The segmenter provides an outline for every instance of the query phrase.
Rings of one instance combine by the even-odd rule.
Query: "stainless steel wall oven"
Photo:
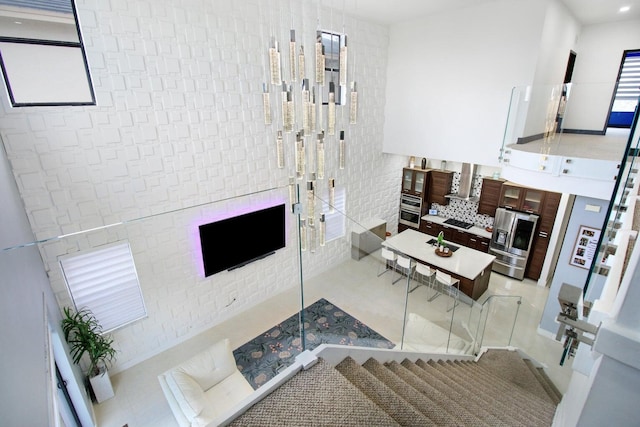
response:
[[[420,197],[410,195],[406,194],[402,194],[401,198],[399,219],[399,223],[416,228],[418,228],[420,223],[420,219],[422,211],[422,201]]]

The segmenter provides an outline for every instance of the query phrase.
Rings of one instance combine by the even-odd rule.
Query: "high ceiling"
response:
[[[494,0],[397,0],[393,1],[387,0],[320,0],[323,5],[332,6],[371,20],[385,24],[393,24],[412,19],[419,16],[426,16],[449,10],[471,6]],[[640,19],[640,0],[560,0],[571,12],[580,24],[587,25],[635,19]],[[630,6],[630,11],[620,14],[619,9],[623,6]]]

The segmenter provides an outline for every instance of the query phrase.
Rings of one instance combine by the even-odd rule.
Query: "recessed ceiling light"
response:
[[[630,6],[622,6],[624,7],[620,7],[619,12],[624,13],[624,12],[628,12],[630,10]]]

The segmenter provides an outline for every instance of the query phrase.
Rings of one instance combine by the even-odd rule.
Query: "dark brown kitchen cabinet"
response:
[[[475,235],[470,235],[469,238],[469,242],[468,246],[479,251],[486,252],[488,252],[489,248],[490,239],[483,237]]]
[[[541,274],[544,262],[549,245],[549,240],[555,221],[561,197],[561,193],[549,192],[545,192],[544,196],[544,200],[540,209],[537,232],[532,243],[532,251],[529,258],[527,269],[525,273],[526,277],[535,280],[539,279]]]
[[[442,230],[442,226],[439,224],[426,220],[422,220],[420,226],[419,231],[432,236],[437,236],[440,231]]]
[[[545,193],[544,191],[533,188],[524,187],[507,183],[503,183],[500,198],[500,206],[507,208],[536,214],[540,213],[544,199]]]
[[[491,216],[495,216],[495,210],[499,207],[502,187],[505,180],[489,178],[483,178],[480,196],[478,206],[478,213]]]
[[[470,247],[470,239],[472,235],[462,230],[456,229],[449,229],[451,230],[449,240],[455,243],[465,246]]]
[[[450,194],[453,178],[453,172],[451,171],[431,170],[430,173],[428,197],[427,197],[429,207],[433,202],[441,205],[447,205],[450,200],[444,196]]]
[[[484,252],[488,252],[490,239],[452,227],[447,226],[433,221],[425,220],[420,223],[419,231],[435,237],[442,231],[443,233],[443,238],[447,241],[454,243]]]
[[[411,194],[422,198],[424,194],[427,189],[427,171],[408,168],[403,168],[402,193]]]

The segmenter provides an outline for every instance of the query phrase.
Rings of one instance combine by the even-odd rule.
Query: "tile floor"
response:
[[[216,326],[184,343],[112,377],[116,396],[101,404],[94,405],[98,425],[108,427],[177,426],[176,422],[164,397],[156,376],[174,366],[218,339],[228,337],[234,349],[296,312],[302,298],[298,289],[293,289],[268,300],[230,320]],[[388,272],[378,277],[375,272],[381,264],[378,254],[368,256],[359,261],[351,260],[306,282],[304,297],[306,306],[323,297],[330,301],[394,342],[399,343],[402,333],[406,279],[391,285],[392,273]],[[539,287],[531,280],[517,281],[493,272],[490,282],[490,288],[480,300],[484,300],[490,295],[517,295],[522,297],[511,345],[518,347],[540,362],[548,366],[546,371],[561,391],[565,392],[571,373],[571,360],[562,367],[558,365],[562,349],[561,343],[538,334],[537,330],[549,289]],[[420,286],[408,297],[408,312],[417,314],[433,323],[446,327],[451,321],[451,313],[446,311],[452,300],[443,294],[431,302],[426,301],[433,291],[425,286]],[[484,336],[484,344],[505,344],[511,332],[511,325],[516,306],[511,298],[502,298],[510,301],[491,305],[486,311],[489,316]],[[464,323],[474,330],[473,313],[468,305],[460,303],[455,309],[454,327],[462,337],[469,338],[460,327]]]

